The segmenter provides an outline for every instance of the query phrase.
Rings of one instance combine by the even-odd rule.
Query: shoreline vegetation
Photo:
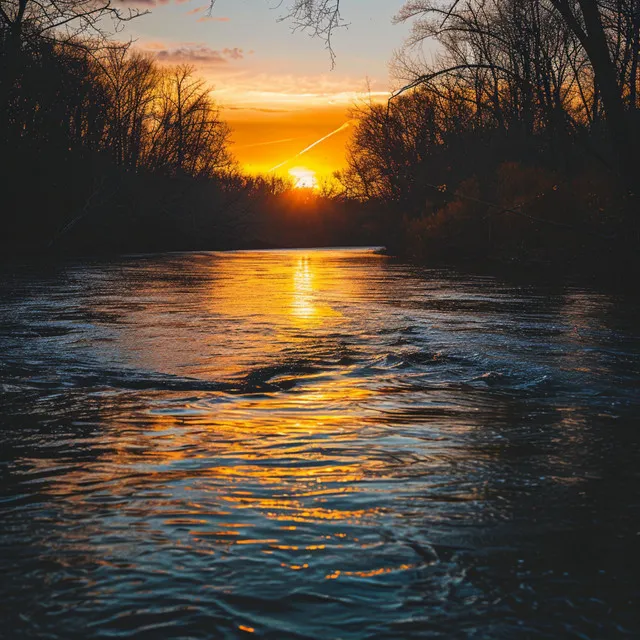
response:
[[[318,189],[297,189],[286,178],[244,175],[228,150],[231,135],[206,84],[191,66],[167,67],[110,38],[100,27],[108,17],[117,23],[137,17],[88,0],[65,0],[56,3],[10,0],[0,15],[0,141],[3,165],[2,261],[23,257],[344,245],[384,245],[390,254],[434,265],[496,265],[547,270],[627,273],[640,267],[640,153],[640,4],[635,0],[572,3],[561,0],[496,0],[408,4],[395,19],[414,24],[409,44],[394,60],[396,76],[404,85],[385,103],[365,102],[353,108],[354,132],[349,144],[347,167]],[[292,4],[292,17],[322,35],[327,15],[302,11],[319,5],[312,0],[301,0]],[[440,54],[428,64],[418,53],[424,40],[437,40]]]

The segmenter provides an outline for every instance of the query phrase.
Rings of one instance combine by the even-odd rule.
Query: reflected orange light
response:
[[[292,314],[298,318],[307,319],[311,318],[315,315],[317,310],[313,303],[313,277],[310,269],[308,257],[300,257],[296,270],[293,275],[293,287]]]
[[[361,490],[363,481],[377,474],[383,463],[374,456],[354,458],[348,446],[342,454],[341,445],[353,442],[362,428],[370,428],[359,406],[375,393],[346,366],[331,367],[343,348],[326,338],[327,359],[317,373],[312,365],[309,373],[286,370],[288,352],[293,346],[299,360],[313,364],[318,355],[314,334],[326,332],[331,337],[344,321],[336,301],[359,299],[366,280],[347,276],[330,253],[308,250],[274,258],[268,253],[227,254],[222,260],[208,253],[192,258],[204,261],[203,277],[153,289],[141,279],[139,292],[146,303],[129,311],[129,322],[119,326],[118,346],[138,369],[177,375],[191,382],[188,390],[142,392],[135,397],[145,401],[118,421],[107,414],[109,427],[101,437],[104,448],[92,467],[91,482],[103,487],[115,504],[133,495],[154,496],[135,501],[121,517],[133,517],[133,531],[145,542],[150,536],[192,549],[194,553],[298,553],[290,565],[293,571],[308,568],[309,558],[331,553],[346,544],[345,525],[379,520],[383,512],[378,506],[342,499]],[[273,377],[298,382],[291,392],[218,392],[197,386],[209,380],[234,382],[263,369],[278,371]],[[96,508],[79,486],[87,482],[86,471],[79,469],[45,489],[61,498],[69,509]],[[157,338],[148,327],[162,325],[161,348],[153,348]],[[308,531],[320,523],[322,534],[309,538]],[[167,317],[167,310],[179,307],[189,311]]]

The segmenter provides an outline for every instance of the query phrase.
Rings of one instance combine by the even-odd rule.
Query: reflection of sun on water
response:
[[[128,525],[130,547],[109,551],[110,555],[144,569],[150,565],[142,553],[132,562],[131,555],[152,542],[155,548],[175,549],[234,566],[250,557],[259,572],[269,565],[258,563],[259,556],[279,562],[280,571],[309,571],[315,581],[360,577],[369,579],[411,567],[403,558],[371,560],[368,537],[360,542],[358,533],[378,526],[384,510],[368,492],[371,477],[380,475],[386,463],[375,456],[353,457],[352,451],[367,423],[361,412],[375,394],[363,380],[341,367],[323,367],[320,374],[287,373],[296,384],[290,391],[262,393],[213,392],[206,386],[137,396],[133,417],[129,405],[101,435],[105,445],[90,481],[102,482],[106,497],[119,505],[141,496],[145,497],[99,518],[100,523]],[[175,286],[141,290],[147,302],[144,307],[131,313],[136,322],[125,326],[123,345],[151,355],[147,366],[199,379],[243,378],[271,367],[283,371],[291,360],[314,363],[319,343],[330,357],[343,353],[330,323],[344,321],[339,311],[342,303],[361,299],[362,277],[347,276],[339,253],[311,251],[286,253],[239,253],[221,257],[201,256],[189,258],[206,277],[183,282],[182,265],[177,266]],[[82,466],[67,483],[52,483],[49,490],[78,514],[91,511],[93,495],[74,489],[87,484],[87,470]],[[166,323],[166,313],[181,311],[171,323]],[[265,573],[272,584],[281,576]],[[162,362],[155,359],[159,352],[168,354]],[[96,535],[98,545],[108,545]]]
[[[294,186],[299,189],[306,188],[312,189],[317,187],[318,185],[315,171],[304,167],[295,167],[289,170],[289,174],[294,180]]]
[[[309,319],[315,316],[317,312],[313,298],[313,275],[310,267],[308,255],[299,258],[298,263],[293,274],[293,289],[292,314],[297,317],[303,319]]]
[[[318,300],[318,292],[323,289],[322,278],[314,284],[318,275],[314,270],[314,265],[309,255],[300,256],[293,268],[293,277],[291,311],[291,315],[295,320],[309,322],[309,321],[322,322],[330,317],[337,318],[341,317],[341,313],[325,302]]]

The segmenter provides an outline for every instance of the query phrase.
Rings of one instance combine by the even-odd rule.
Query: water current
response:
[[[5,268],[0,273],[0,637],[9,639],[206,638],[330,639],[499,638],[626,638],[640,633],[640,299],[568,283],[548,284],[422,268],[390,260],[369,249],[169,254]]]

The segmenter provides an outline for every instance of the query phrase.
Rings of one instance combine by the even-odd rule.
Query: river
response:
[[[640,634],[640,300],[569,283],[547,284],[429,269],[396,262],[367,249],[152,255],[5,268],[0,273],[0,635],[8,639],[199,638],[337,639],[490,638],[616,638]]]

